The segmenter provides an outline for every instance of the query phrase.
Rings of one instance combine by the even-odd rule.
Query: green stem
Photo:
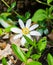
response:
[[[37,0],[35,1],[37,2],[45,5],[52,6],[51,4],[48,4],[44,2]]]
[[[9,8],[10,7],[4,0],[0,0]],[[22,15],[18,15],[20,14],[18,13],[14,10],[12,10],[17,16],[21,16]]]
[[[0,0],[8,7],[10,7],[4,0]]]

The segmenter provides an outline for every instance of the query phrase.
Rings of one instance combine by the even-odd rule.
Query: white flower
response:
[[[24,37],[22,36],[25,35],[31,39],[32,39],[31,36],[41,36],[41,34],[37,31],[33,30],[35,29],[40,25],[36,24],[35,24],[31,26],[31,19],[27,20],[26,24],[25,26],[23,22],[20,18],[18,21],[21,28],[21,29],[14,27],[15,28],[11,28],[11,31],[17,34],[17,35],[14,36],[14,40],[18,38],[21,38],[21,45],[23,46],[24,45],[26,41]]]

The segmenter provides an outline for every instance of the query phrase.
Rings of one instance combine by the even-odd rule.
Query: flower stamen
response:
[[[29,29],[26,27],[22,29],[22,32],[24,35],[29,34],[30,30],[29,32]]]

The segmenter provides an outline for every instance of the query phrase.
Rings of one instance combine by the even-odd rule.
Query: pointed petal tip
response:
[[[18,21],[21,28],[22,28],[26,27],[24,25],[24,23],[20,18]]]
[[[22,37],[21,41],[21,45],[24,46],[26,41],[24,37]]]
[[[28,19],[26,23],[26,27],[28,27],[28,29],[31,25],[31,19]]]
[[[37,24],[35,24],[30,27],[30,31],[34,30],[35,29],[40,25]]]
[[[30,35],[35,36],[41,36],[41,33],[37,31],[32,31],[31,30]]]
[[[22,21],[20,18],[18,21]]]

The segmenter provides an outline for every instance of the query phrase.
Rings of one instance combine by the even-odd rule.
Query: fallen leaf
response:
[[[53,32],[51,32],[48,36],[49,39],[53,41]]]

